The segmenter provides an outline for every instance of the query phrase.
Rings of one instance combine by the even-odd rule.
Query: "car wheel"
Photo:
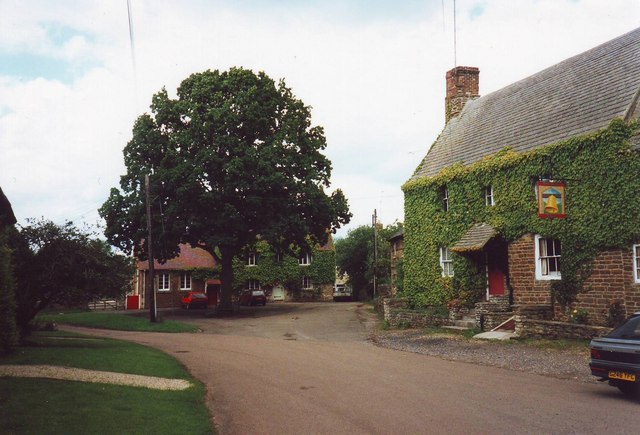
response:
[[[626,396],[631,397],[640,397],[640,387],[638,384],[634,383],[619,383],[616,385],[621,392]]]

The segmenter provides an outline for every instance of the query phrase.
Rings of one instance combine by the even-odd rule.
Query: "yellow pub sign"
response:
[[[562,218],[566,217],[566,207],[565,184],[564,182],[549,181],[539,181],[537,185],[538,205],[538,216],[541,218]]]

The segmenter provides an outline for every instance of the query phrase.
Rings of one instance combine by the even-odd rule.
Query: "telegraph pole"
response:
[[[149,268],[149,275],[150,289],[148,289],[148,295],[150,314],[150,321],[154,323],[157,322],[156,294],[155,289],[155,277],[152,235],[150,187],[149,175],[145,175],[145,185],[146,207],[148,234],[147,240]]]
[[[372,216],[372,221],[374,237],[374,247],[373,252],[374,250],[373,271],[373,296],[375,299],[376,293],[376,289],[377,289],[376,285],[377,265],[377,211],[378,210],[374,209],[374,213]]]

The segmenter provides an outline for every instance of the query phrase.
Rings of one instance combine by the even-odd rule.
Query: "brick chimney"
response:
[[[446,73],[446,87],[445,110],[445,118],[447,123],[452,118],[459,115],[467,101],[479,97],[479,69],[475,67],[458,66],[452,69]]]

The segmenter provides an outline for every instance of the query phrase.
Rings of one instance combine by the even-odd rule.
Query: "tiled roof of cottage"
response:
[[[187,244],[180,244],[180,255],[172,259],[167,260],[163,265],[154,260],[154,268],[157,270],[181,270],[195,268],[214,268],[216,263],[213,257],[206,250],[199,248],[194,248]],[[149,261],[141,261],[137,263],[138,270],[148,270],[149,266]]]
[[[474,224],[465,234],[451,249],[452,251],[460,253],[482,250],[487,243],[494,237],[497,235],[497,231],[490,225],[483,223]]]
[[[628,33],[581,54],[573,57],[495,92],[468,102],[459,116],[451,119],[412,176],[411,180],[435,175],[444,168],[459,162],[466,165],[476,162],[507,147],[519,152],[527,151],[606,127],[615,118],[633,119],[639,116],[640,72],[640,28]]]

